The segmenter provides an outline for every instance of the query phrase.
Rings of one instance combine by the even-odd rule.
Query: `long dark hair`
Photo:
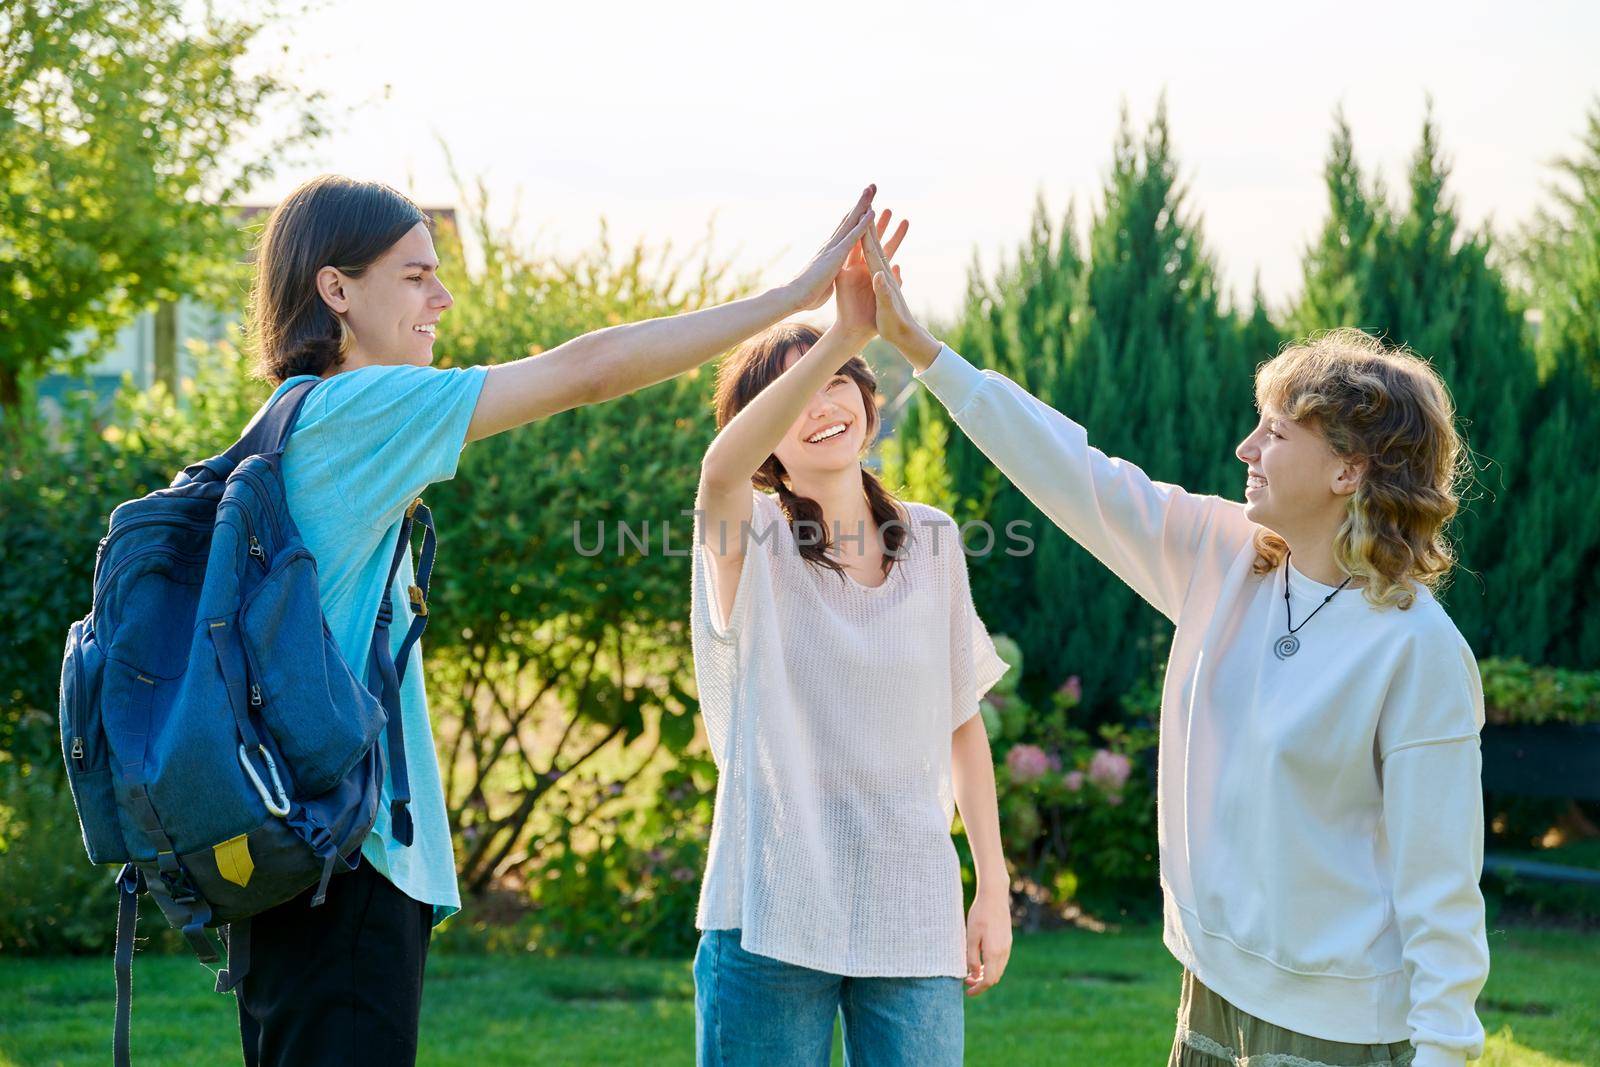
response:
[[[820,340],[820,331],[805,324],[781,323],[742,343],[720,364],[715,393],[716,422],[720,431],[761,391],[782,375],[786,358],[792,349],[802,354]],[[770,455],[751,478],[755,488],[774,491],[793,531],[802,559],[844,575],[844,567],[825,553],[831,544],[820,503],[794,493],[784,482],[786,471],[776,455]],[[862,468],[863,485],[873,520],[880,531],[884,552],[881,571],[887,576],[906,538],[905,517],[897,500],[870,470]],[[867,420],[865,439],[871,442],[879,427],[876,399],[876,377],[863,359],[855,355],[838,370],[853,380],[863,398]],[[801,536],[801,523],[811,530],[821,530],[820,536]]]
[[[322,375],[342,363],[346,344],[344,324],[319,296],[316,284],[317,271],[331,265],[350,277],[359,275],[427,215],[410,199],[385,184],[324,174],[301,185],[274,209],[256,246],[255,278],[249,305],[249,327],[260,373],[275,385],[298,374]]]

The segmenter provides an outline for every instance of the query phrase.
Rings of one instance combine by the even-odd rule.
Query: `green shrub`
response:
[[[1072,675],[1051,698],[1047,710],[1032,705],[1021,696],[1022,654],[1015,642],[997,635],[996,648],[1014,669],[980,703],[996,760],[996,783],[1003,845],[1026,926],[1036,926],[1071,904],[1102,918],[1145,916],[1155,909],[1157,883],[1153,784],[1150,772],[1156,734],[1146,725],[1102,724],[1095,733],[1073,721],[1081,714],[1082,682]],[[1128,710],[1133,722],[1142,709],[1135,706]]]
[[[73,805],[55,767],[27,767],[10,758],[0,757],[0,900],[7,902],[0,910],[0,952],[60,954],[108,950],[112,946],[117,903],[113,868],[92,866],[86,858]]]
[[[632,804],[616,815],[596,817],[588,810],[622,792],[617,783],[592,779],[587,788],[567,792],[568,806],[554,814],[549,831],[539,839],[537,853],[524,868],[528,880],[518,888],[503,880],[497,898],[514,912],[509,922],[492,911],[471,910],[441,931],[441,946],[448,951],[516,951],[682,957],[692,952],[698,935],[694,921],[710,830],[715,777],[710,759],[685,755],[637,791]]]
[[[1480,664],[1487,722],[1497,725],[1535,725],[1547,723],[1585,724],[1600,723],[1600,671],[1585,671],[1548,667],[1531,666],[1519,659],[1485,658]]]

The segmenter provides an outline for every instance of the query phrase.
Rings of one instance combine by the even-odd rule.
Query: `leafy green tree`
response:
[[[570,838],[570,827],[630,802],[624,787],[660,772],[695,737],[693,675],[686,630],[692,510],[701,455],[713,434],[709,371],[702,370],[605,404],[571,411],[468,447],[455,479],[428,492],[441,529],[440,578],[434,589],[441,625],[428,634],[430,685],[464,884],[479,892],[505,876],[532,877],[548,837]],[[575,258],[554,260],[527,253],[484,221],[480,203],[476,225],[485,267],[453,283],[458,305],[446,316],[440,348],[459,364],[497,362],[543,351],[587,330],[720,302],[742,287],[704,254],[689,264],[639,247],[619,253],[606,242]],[[570,815],[572,790],[595,794],[587,811]],[[457,261],[446,235],[444,261]]]
[[[1429,115],[1412,165],[1409,208],[1381,231],[1376,245],[1373,313],[1395,339],[1404,341],[1431,361],[1448,383],[1475,460],[1475,477],[1454,531],[1464,573],[1445,596],[1448,609],[1474,646],[1506,653],[1544,655],[1527,644],[1529,620],[1505,612],[1515,587],[1541,577],[1507,566],[1506,551],[1512,537],[1532,533],[1517,516],[1517,502],[1527,484],[1527,430],[1537,410],[1538,374],[1520,310],[1499,271],[1491,264],[1492,244],[1488,231],[1461,236],[1453,202],[1445,192],[1449,169],[1442,156],[1437,129]]]
[[[1270,309],[1261,290],[1258,275],[1253,286],[1250,315],[1240,323],[1240,340],[1246,360],[1258,363],[1269,358],[1280,350],[1286,339],[1284,332],[1272,318]]]
[[[271,73],[245,74],[239,61],[273,14],[227,15],[174,0],[11,0],[0,9],[0,259],[0,414],[24,417],[23,390],[43,370],[88,359],[135,313],[153,303],[216,286],[246,250],[224,208],[269,174],[283,151],[321,135],[317,94],[308,96]],[[238,158],[241,142],[275,106],[294,101],[283,131],[252,158]],[[87,347],[72,348],[76,337],[88,338]]]

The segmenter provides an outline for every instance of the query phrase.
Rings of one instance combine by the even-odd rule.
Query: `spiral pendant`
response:
[[[1300,642],[1297,636],[1289,634],[1279,638],[1274,647],[1275,655],[1281,660],[1286,660],[1296,654],[1300,648]]]

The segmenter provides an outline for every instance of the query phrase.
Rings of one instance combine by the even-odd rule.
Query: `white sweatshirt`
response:
[[[753,490],[752,519],[730,617],[721,619],[714,562],[697,523],[692,570],[691,634],[702,716],[718,773],[713,825],[697,918],[700,930],[740,929],[742,947],[749,952],[831,974],[868,977],[961,977],[967,972],[960,865],[952,839],[951,732],[978,713],[978,699],[1007,670],[972,605],[959,529],[950,517],[934,507],[908,502],[904,553],[881,586],[872,587],[805,562],[776,499]]]
[[[1273,646],[1286,632],[1284,594],[1287,579],[1297,626],[1333,591],[1286,565],[1263,577],[1251,574],[1256,529],[1239,504],[1153,481],[1137,467],[1089,447],[1084,429],[994,371],[980,371],[946,346],[919,377],[985,455],[1046,515],[1176,625],[1162,696],[1158,782],[1158,826],[1167,947],[1207,986],[1250,1015],[1310,1037],[1353,1043],[1413,1042],[1417,1067],[1437,1067],[1481,1055],[1484,1037],[1473,1006],[1489,970],[1483,901],[1479,891],[1483,839],[1479,733],[1483,717],[1480,680],[1473,654],[1439,603],[1421,586],[1410,609],[1376,609],[1358,589],[1346,588],[1298,632],[1299,654],[1279,660]]]

